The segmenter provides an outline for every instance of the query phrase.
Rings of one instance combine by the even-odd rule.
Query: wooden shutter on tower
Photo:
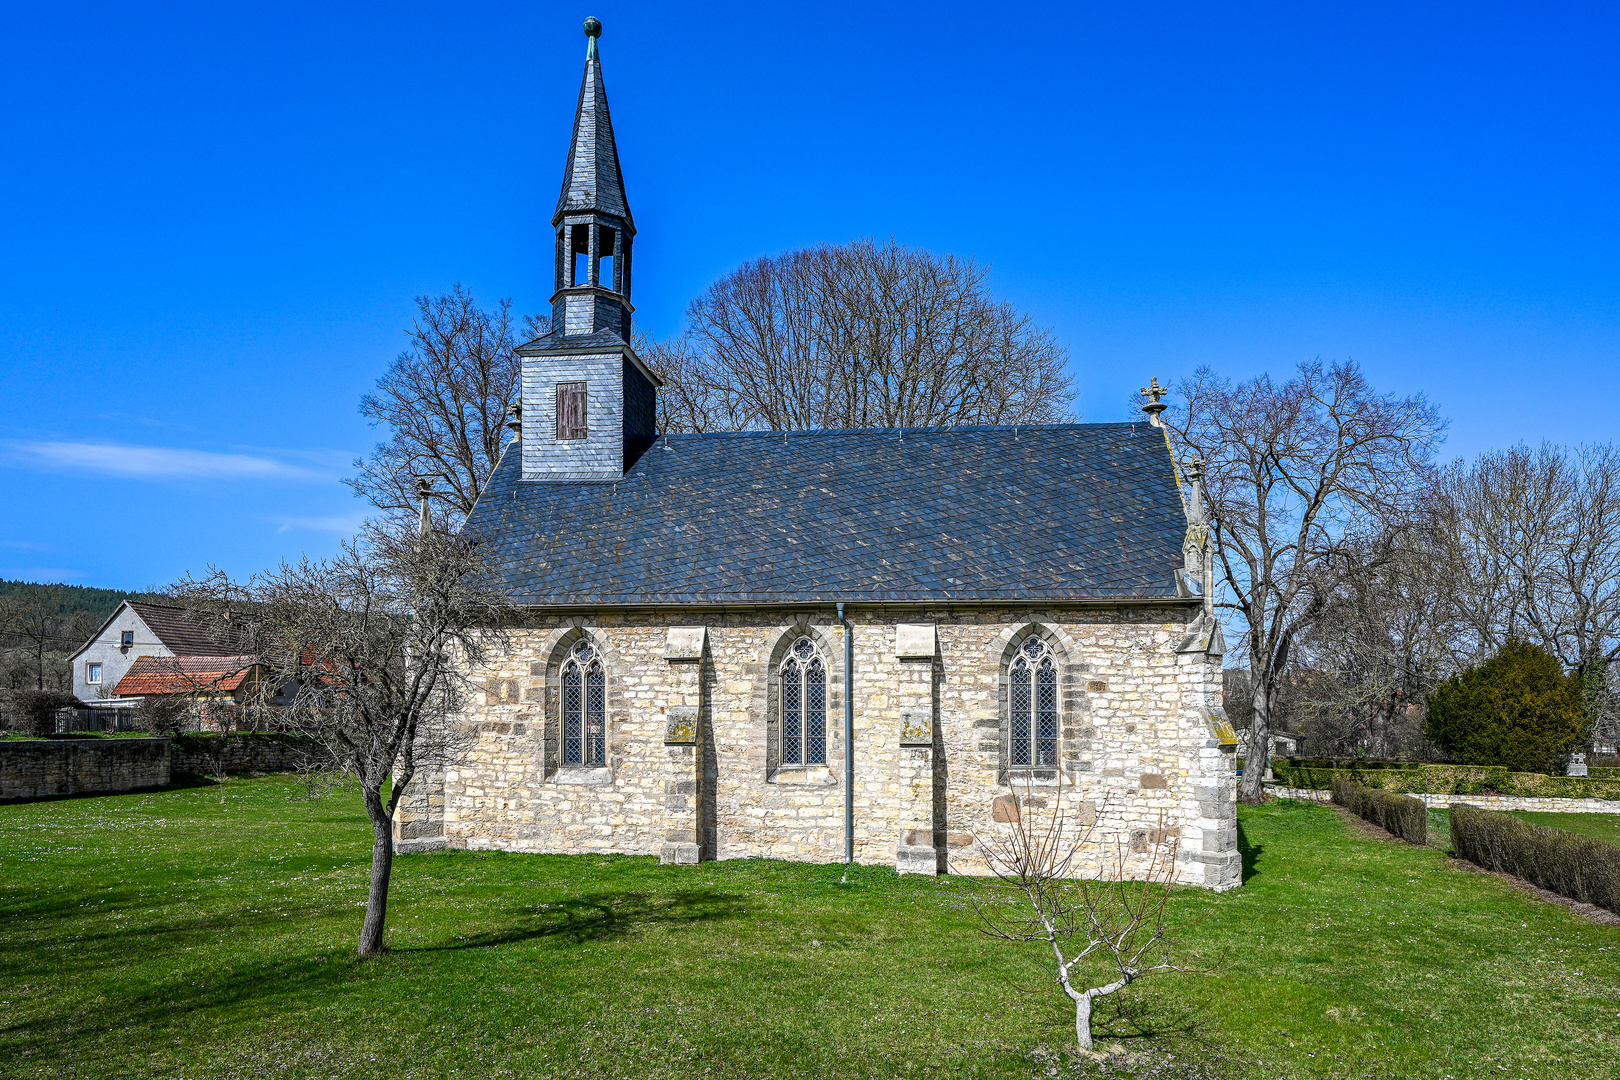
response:
[[[587,437],[587,384],[583,382],[557,383],[556,412],[556,439],[561,440],[579,440]]]

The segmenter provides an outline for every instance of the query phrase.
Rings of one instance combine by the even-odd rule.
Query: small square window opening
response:
[[[90,684],[100,684],[102,681],[102,671],[103,665],[100,663],[86,663],[86,682]]]
[[[121,647],[131,647],[133,643],[134,634],[132,630],[126,630],[121,633],[120,643]]]

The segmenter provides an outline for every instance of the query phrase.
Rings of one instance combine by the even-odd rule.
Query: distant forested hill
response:
[[[73,585],[38,583],[0,579],[0,600],[9,597],[32,597],[45,590],[59,607],[60,614],[65,615],[83,611],[99,622],[110,616],[120,602],[126,598],[152,598],[147,594],[136,591],[125,591]]]

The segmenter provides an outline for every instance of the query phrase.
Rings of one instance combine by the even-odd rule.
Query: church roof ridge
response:
[[[1151,425],[1144,421],[1113,421],[1091,422],[1075,421],[1046,423],[951,425],[884,427],[794,429],[750,429],[730,431],[668,433],[659,435],[660,441],[666,438],[680,439],[753,437],[779,439],[785,436],[790,438],[863,435],[943,435],[955,433],[1032,432],[1067,430],[1127,429],[1131,428],[1146,429]]]

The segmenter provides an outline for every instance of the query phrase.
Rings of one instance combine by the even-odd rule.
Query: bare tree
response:
[[[360,410],[373,424],[386,426],[391,438],[375,447],[370,457],[353,463],[359,474],[346,482],[375,506],[389,514],[411,515],[415,509],[417,476],[443,476],[450,489],[444,503],[452,528],[467,515],[494,469],[509,434],[505,427],[507,410],[517,398],[522,361],[515,351],[520,344],[509,300],[500,300],[492,311],[480,308],[470,293],[458,284],[447,295],[417,298],[418,315],[407,332],[410,345],[379,380],[375,391],[362,397]],[[547,333],[549,320],[542,316],[526,317],[527,339]]]
[[[1057,984],[1074,1005],[1076,1039],[1082,1050],[1094,1050],[1091,1019],[1095,999],[1115,994],[1148,975],[1170,971],[1208,973],[1177,958],[1183,943],[1175,936],[1202,919],[1178,928],[1167,923],[1168,903],[1173,890],[1178,842],[1162,827],[1136,838],[1134,846],[1123,836],[1108,843],[1104,878],[1077,879],[1079,857],[1092,839],[1101,810],[1087,822],[1071,822],[1064,807],[1061,787],[1052,797],[1050,813],[1040,814],[1034,800],[1023,799],[1014,820],[995,833],[975,836],[1000,887],[1015,897],[976,904],[982,930],[990,936],[1015,943],[1039,943],[1051,951]],[[1102,973],[1088,980],[1088,960]],[[1132,861],[1127,851],[1147,856]]]
[[[1545,444],[1535,450],[1524,446],[1483,454],[1471,464],[1456,463],[1444,472],[1441,484],[1440,531],[1452,586],[1449,594],[1471,655],[1461,657],[1464,662],[1496,650],[1511,637],[1534,642],[1559,658],[1568,669],[1583,671],[1620,658],[1620,449],[1612,444],[1566,449]]]
[[[666,380],[663,422],[668,430],[810,429],[1048,422],[1066,418],[1071,394],[1065,352],[1050,332],[1007,303],[994,300],[985,285],[988,268],[971,261],[867,239],[841,245],[824,245],[752,261],[711,285],[689,308],[690,331],[643,353]]]
[[[1316,752],[1330,754],[1357,753],[1377,757],[1427,755],[1428,744],[1422,733],[1421,706],[1430,691],[1441,682],[1454,665],[1453,627],[1443,595],[1452,586],[1435,554],[1435,533],[1427,521],[1387,528],[1377,535],[1350,539],[1329,557],[1337,565],[1324,575],[1319,614],[1297,638],[1295,674],[1286,675],[1279,695],[1283,716],[1298,712]]]
[[[357,949],[361,957],[382,953],[393,858],[393,815],[413,775],[420,769],[452,764],[467,746],[466,734],[453,726],[468,687],[468,671],[505,643],[502,629],[512,612],[490,588],[487,568],[475,544],[444,531],[415,536],[407,531],[374,526],[330,560],[286,564],[240,584],[217,572],[200,581],[182,582],[181,593],[207,610],[230,612],[248,650],[280,681],[293,679],[299,688],[290,707],[280,713],[284,725],[322,741],[338,767],[357,779],[374,834],[369,894]]]
[[[1165,422],[1180,442],[1204,459],[1217,543],[1221,608],[1237,612],[1242,622],[1252,689],[1252,709],[1239,794],[1246,801],[1259,801],[1269,756],[1270,723],[1282,675],[1297,637],[1322,614],[1332,593],[1334,579],[1350,566],[1345,547],[1422,510],[1432,457],[1446,426],[1422,394],[1404,398],[1374,393],[1354,363],[1300,365],[1296,377],[1280,384],[1267,375],[1237,385],[1204,367],[1178,386],[1184,407],[1165,414]]]
[[[12,662],[13,673],[31,681],[35,690],[71,688],[72,675],[64,661],[95,628],[96,621],[71,601],[61,586],[48,584],[28,584],[0,596],[0,645],[6,646]]]

